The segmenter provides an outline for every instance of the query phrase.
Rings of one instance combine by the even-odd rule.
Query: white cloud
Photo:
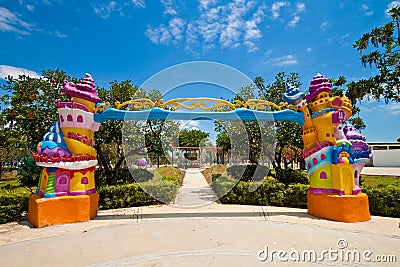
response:
[[[305,4],[300,2],[301,3],[297,3],[297,12],[300,13],[304,12],[306,8]]]
[[[2,7],[0,7],[0,31],[7,32],[14,32],[23,35],[30,35],[30,33],[34,28],[34,24],[33,24],[26,22],[20,18],[19,14],[11,12],[11,11],[6,8]]]
[[[271,9],[273,19],[276,19],[280,17],[280,13],[279,12],[282,7],[289,6],[290,4],[291,3],[284,1],[286,2],[276,2],[272,4]]]
[[[55,30],[54,35],[60,38],[64,38],[68,36],[64,34],[63,34],[58,31],[56,31]]]
[[[127,3],[120,3],[115,1],[111,1],[106,4],[102,4],[98,3],[93,5],[93,11],[99,16],[103,19],[107,19],[111,14],[111,13],[118,12],[120,16],[124,16],[124,7],[128,6],[133,6],[136,8],[145,8],[146,6],[144,1],[142,0],[131,0],[131,4]]]
[[[321,22],[320,28],[322,31],[326,31],[328,26],[328,22],[323,22],[322,24]]]
[[[388,112],[389,113],[392,115],[400,115],[400,105],[397,103],[390,103],[385,106],[385,108]]]
[[[27,4],[26,7],[29,11],[33,12],[35,10],[35,6],[33,5],[31,5]]]
[[[142,8],[142,9],[146,7],[146,5],[144,1],[145,0],[132,0],[132,4],[136,7],[138,8]]]
[[[311,46],[310,48],[309,46],[306,50],[307,52],[311,52],[312,50]]]
[[[296,10],[293,15],[293,19],[288,23],[288,26],[294,28],[300,20],[300,14],[304,12],[306,8],[305,4],[300,2],[296,4]]]
[[[7,77],[8,76],[12,76],[15,78],[16,78],[20,75],[24,75],[28,76],[32,78],[37,78],[41,77],[39,74],[31,70],[16,67],[12,66],[4,65],[0,65],[0,79],[3,79]]]
[[[298,64],[298,61],[295,56],[289,54],[285,56],[277,58],[272,58],[265,62],[267,64],[269,64],[275,66],[281,66],[279,67],[290,65],[294,65]]]
[[[255,0],[235,0],[223,5],[218,5],[218,1],[214,0],[199,0],[198,9],[200,13],[199,17],[195,17],[187,21],[181,19],[177,25],[169,23],[169,26],[162,24],[157,27],[149,26],[145,34],[153,43],[160,44],[178,44],[181,40],[184,41],[185,49],[194,52],[202,49],[202,51],[216,47],[218,45],[222,48],[232,48],[242,46],[246,46],[249,52],[255,52],[258,48],[256,42],[262,37],[262,33],[259,27],[265,16],[264,11],[267,7],[263,5],[257,7]]]
[[[298,2],[295,7],[295,9],[292,8],[292,11],[290,15],[292,18],[287,24],[288,27],[292,27],[293,29],[297,25],[301,18],[300,15],[302,13],[306,10],[306,6],[303,2]],[[292,3],[285,1],[281,1],[279,2],[274,2],[271,7],[272,17],[275,20],[281,17],[281,9],[284,7],[290,7]]]
[[[185,129],[194,129],[199,130],[200,122],[195,120],[180,120],[179,123],[179,128],[180,130]]]
[[[289,27],[295,27],[300,20],[300,16],[296,15],[294,17],[288,24]]]
[[[370,10],[368,6],[364,4],[361,5],[363,6],[361,6],[363,10],[364,11],[366,16],[370,16],[374,14],[375,13],[371,10]]]
[[[164,15],[177,15],[178,13],[176,9],[176,5],[174,0],[160,0],[161,3],[164,7],[165,8]]]
[[[108,5],[100,4],[99,4],[93,7],[94,12],[99,16],[104,19],[108,18],[110,16],[111,12],[115,11],[117,6],[117,2],[113,1],[112,1],[107,4]]]
[[[262,35],[261,31],[258,26],[263,20],[265,14],[263,10],[265,9],[265,6],[260,6],[254,14],[251,20],[245,22],[245,27],[244,44],[248,47],[248,51],[250,52],[254,52],[258,50],[258,48],[255,43],[255,41],[256,41],[262,37]]]
[[[217,0],[199,0],[199,8],[202,9],[208,9],[208,6],[211,5],[215,5],[217,2]]]
[[[149,26],[145,33],[145,34],[153,43],[158,44],[168,45],[172,43],[175,44],[182,40],[186,24],[184,20],[180,18],[174,18],[169,21],[169,25],[167,27],[163,24],[155,28]]]
[[[392,2],[388,4],[387,9],[385,11],[386,16],[389,17],[391,16],[388,14],[388,13],[391,8],[398,6],[400,6],[400,1],[392,1]]]

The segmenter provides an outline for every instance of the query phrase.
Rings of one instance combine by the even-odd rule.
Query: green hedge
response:
[[[212,186],[215,192],[220,198],[221,203],[226,204],[258,205],[264,205],[281,206],[303,208],[307,208],[307,191],[310,185],[294,184],[287,186],[279,181],[269,180],[255,183],[239,181],[227,194],[223,195],[229,188],[233,186],[234,181],[227,181],[225,177],[221,177],[213,183]],[[253,188],[258,188],[254,191],[250,192],[248,187]]]
[[[149,205],[169,203],[175,198],[179,186],[168,181],[160,181],[156,182],[150,181],[151,182],[139,183],[141,184],[136,183],[119,185],[105,186],[98,189],[98,192],[100,196],[99,203],[99,209],[110,209]],[[151,195],[156,197],[154,199]]]
[[[23,212],[27,211],[28,202],[29,196],[28,194],[23,194],[13,193],[5,191],[6,192],[0,192],[0,223],[6,223],[21,220]]]
[[[270,180],[266,180],[261,183],[254,183],[239,181],[228,193],[224,195],[226,191],[233,186],[234,182],[225,177],[218,177],[212,184],[214,191],[220,198],[220,202],[224,204],[259,205],[281,206],[299,208],[307,208],[307,192],[310,185],[300,184],[292,184],[286,185],[278,181]],[[365,186],[362,191],[367,194],[369,198],[370,215],[400,218],[400,187],[392,185],[381,185],[376,187]],[[258,187],[253,193],[248,190],[250,185],[253,187]]]
[[[297,183],[304,184],[309,184],[309,180],[308,176],[306,172],[301,170],[287,169],[280,169],[276,170],[276,179],[282,183],[283,183],[287,185],[292,184],[299,184]]]
[[[229,176],[236,180],[240,180],[246,182],[253,181],[251,180],[257,181],[261,181],[267,176],[271,173],[269,168],[265,166],[253,165],[234,165],[227,168],[226,171]]]
[[[370,211],[372,215],[400,218],[400,187],[392,185],[379,185],[375,187],[367,186],[363,186],[363,192],[367,194],[369,199],[369,203]]]

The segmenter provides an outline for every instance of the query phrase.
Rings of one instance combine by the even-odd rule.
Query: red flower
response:
[[[31,118],[33,117],[33,112],[31,112],[27,115]]]

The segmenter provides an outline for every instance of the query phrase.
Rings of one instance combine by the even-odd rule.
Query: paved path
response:
[[[361,173],[363,175],[375,175],[392,176],[396,176],[400,177],[400,167],[364,167]]]
[[[190,168],[186,170],[186,171],[182,187],[178,191],[174,204],[176,206],[185,208],[203,206],[212,203],[218,199],[214,192],[201,173],[201,169],[197,168]]]
[[[376,262],[367,262],[363,260],[357,262],[342,260],[338,258],[334,261],[329,259],[329,254],[323,254],[326,260],[319,262],[293,262],[286,256],[287,262],[281,263],[276,253],[271,263],[271,256],[264,263],[258,259],[258,253],[267,247],[270,256],[273,250],[282,250],[288,253],[296,251],[302,254],[304,250],[315,250],[319,258],[324,250],[351,251],[371,251],[370,259],[378,255],[396,255],[397,263],[385,263],[381,266],[397,266],[400,259],[400,219],[377,217],[373,217],[371,221],[359,223],[344,223],[321,220],[308,215],[304,209],[295,209],[264,206],[211,205],[188,209],[184,209],[169,205],[101,211],[96,219],[88,222],[54,226],[37,229],[31,227],[25,222],[0,225],[0,266],[220,266],[291,266],[295,265],[306,266],[314,265],[325,266],[379,266]],[[337,243],[338,239],[343,239],[340,244],[348,245],[343,250],[339,249]]]

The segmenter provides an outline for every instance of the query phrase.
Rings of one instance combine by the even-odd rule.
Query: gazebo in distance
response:
[[[172,149],[171,164],[179,168],[200,167],[204,167],[209,166],[213,164],[225,164],[227,160],[225,160],[222,152],[222,148],[210,146],[198,147],[173,146]]]

